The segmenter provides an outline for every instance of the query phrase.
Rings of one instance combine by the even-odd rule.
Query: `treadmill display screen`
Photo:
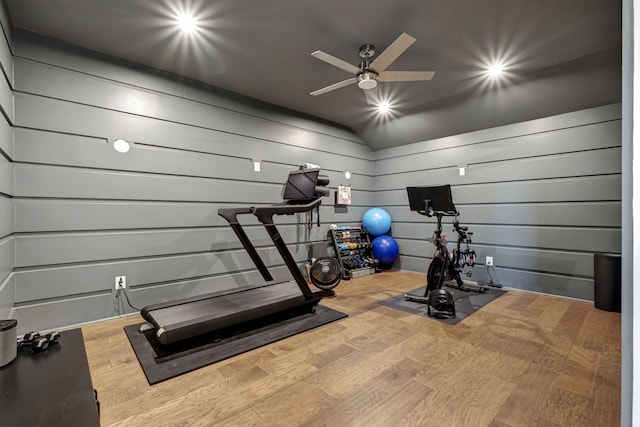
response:
[[[303,170],[293,171],[289,173],[288,179],[284,190],[283,199],[288,200],[309,200],[314,198],[316,183],[318,177],[319,171],[318,169],[305,169]]]

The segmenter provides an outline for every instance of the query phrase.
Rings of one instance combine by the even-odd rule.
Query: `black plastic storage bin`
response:
[[[607,311],[616,312],[621,312],[621,255],[597,253],[594,256],[594,303],[596,308]]]

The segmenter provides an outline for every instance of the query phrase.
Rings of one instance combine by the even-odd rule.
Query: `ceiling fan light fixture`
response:
[[[358,84],[357,82],[359,88],[367,90],[368,89],[374,89],[377,85],[377,77],[378,77],[377,73],[370,71],[366,71],[361,73],[357,76]]]
[[[378,81],[389,82],[427,81],[433,79],[434,71],[388,71],[387,68],[407,49],[415,42],[415,38],[403,32],[399,37],[372,61],[372,57],[376,54],[374,44],[365,44],[360,47],[359,56],[363,59],[357,67],[346,61],[318,50],[311,53],[312,56],[335,67],[350,73],[356,76],[309,93],[315,96],[348,86],[355,82],[359,88],[364,90],[364,94],[369,105],[374,105],[377,97],[374,92],[369,90],[377,87]]]

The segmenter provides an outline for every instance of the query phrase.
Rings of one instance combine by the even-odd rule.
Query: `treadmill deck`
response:
[[[312,299],[306,299],[294,281],[289,281],[223,294],[218,294],[193,301],[186,301],[155,309],[144,310],[143,317],[156,327],[156,336],[161,344],[169,344],[209,332],[281,312],[307,306],[310,308],[316,305],[322,297],[321,291],[314,292]]]

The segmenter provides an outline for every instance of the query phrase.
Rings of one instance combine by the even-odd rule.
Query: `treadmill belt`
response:
[[[321,292],[316,292],[313,299],[309,300],[305,299],[295,282],[282,282],[271,285],[225,294],[217,294],[211,297],[183,303],[174,304],[145,312],[144,318],[156,327],[158,341],[165,345],[230,326],[277,313],[294,309],[298,307],[313,307],[320,299]]]

